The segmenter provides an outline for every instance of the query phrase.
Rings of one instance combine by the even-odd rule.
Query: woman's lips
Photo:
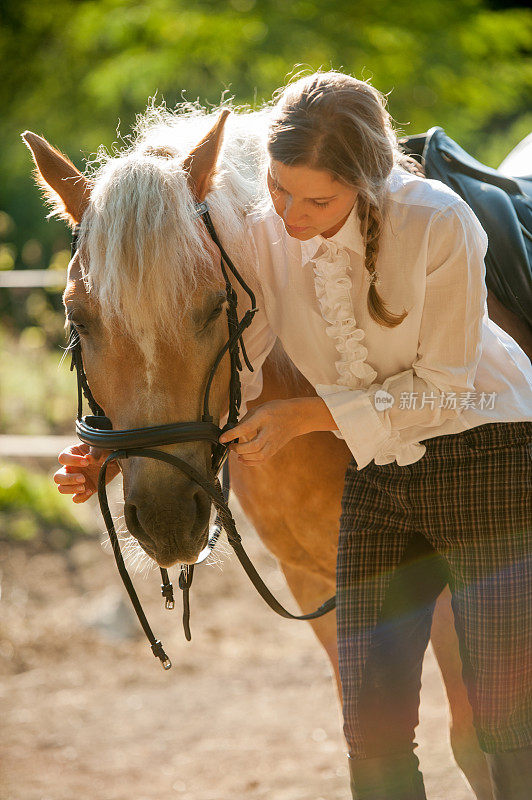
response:
[[[286,222],[286,227],[287,227],[289,231],[296,233],[301,233],[308,230],[308,226],[302,227],[298,227],[290,225]]]

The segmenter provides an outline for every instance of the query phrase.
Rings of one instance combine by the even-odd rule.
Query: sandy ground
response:
[[[0,799],[7,800],[152,800],[163,797],[181,800],[343,800],[350,798],[340,716],[328,662],[307,624],[276,618],[255,593],[235,557],[224,556],[223,565],[197,569],[192,594],[192,643],[185,642],[180,624],[181,608],[165,612],[160,598],[158,572],[136,576],[136,585],[154,631],[163,641],[174,667],[164,673],[143,637],[137,635],[111,553],[95,538],[76,545],[67,555],[50,553],[31,554],[21,547],[3,546],[0,639],[0,667],[2,674],[0,750],[1,754]],[[434,656],[428,652],[424,668],[419,753],[430,800],[464,800],[473,797],[452,759],[448,742],[447,706]],[[232,501],[249,553],[280,598],[295,608],[276,565]],[[120,621],[121,637],[105,632],[106,618],[114,608]],[[104,528],[93,500],[89,512],[97,533]]]

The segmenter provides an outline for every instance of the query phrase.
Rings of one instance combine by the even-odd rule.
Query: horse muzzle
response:
[[[194,563],[207,542],[211,503],[211,499],[202,488],[186,480],[179,481],[178,492],[169,480],[166,486],[154,496],[153,492],[145,491],[135,487],[125,493],[124,514],[128,530],[146,552],[159,566],[168,568],[177,563],[186,564]]]

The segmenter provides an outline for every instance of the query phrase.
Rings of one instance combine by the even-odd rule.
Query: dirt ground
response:
[[[225,554],[221,568],[204,566],[197,570],[192,591],[192,642],[187,644],[182,633],[180,596],[174,612],[163,610],[157,571],[137,575],[135,581],[148,618],[173,661],[172,670],[164,672],[132,619],[110,549],[100,545],[98,535],[75,546],[69,553],[30,553],[25,548],[3,545],[1,552],[2,587],[0,627],[0,668],[2,672],[0,750],[1,754],[0,799],[7,800],[152,800],[159,797],[190,800],[346,800],[350,797],[339,709],[328,663],[307,624],[278,619],[255,593],[235,558]],[[466,800],[473,797],[452,760],[448,739],[447,707],[433,654],[429,651],[424,667],[419,754],[430,800]],[[294,608],[294,603],[275,564],[244,519],[234,498],[232,504],[250,556],[279,597]],[[84,511],[97,534],[104,528],[93,499]]]

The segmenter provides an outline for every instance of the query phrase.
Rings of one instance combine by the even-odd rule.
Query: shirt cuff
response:
[[[247,404],[260,396],[263,389],[263,379],[262,368],[256,369],[251,373],[246,369],[241,374],[241,402],[239,418],[241,421],[247,412]]]
[[[390,438],[391,430],[381,420],[366,390],[353,390],[337,385],[318,385],[314,386],[318,395],[323,399],[335,421],[342,436],[356,460],[358,471],[366,466],[386,444]]]

